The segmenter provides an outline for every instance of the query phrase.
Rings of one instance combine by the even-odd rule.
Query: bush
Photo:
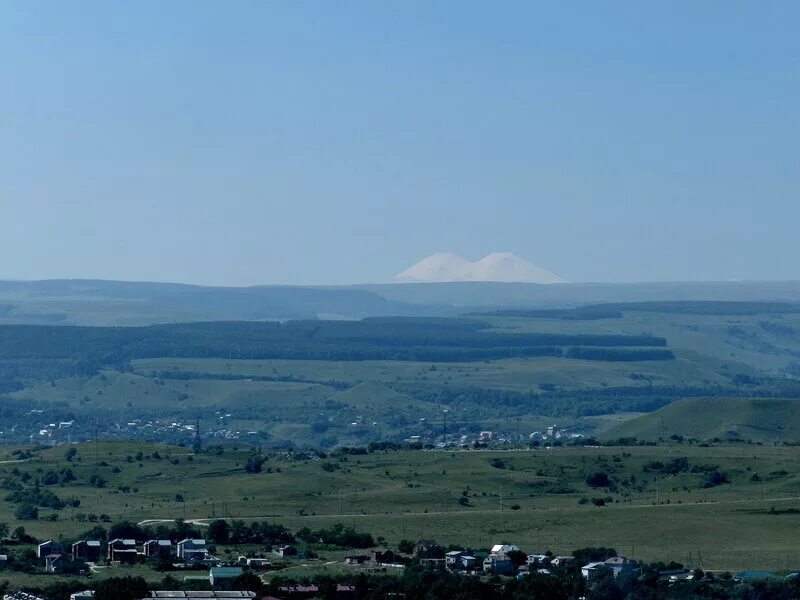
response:
[[[259,473],[262,471],[262,467],[265,461],[263,457],[258,456],[248,457],[245,467],[245,471],[248,473]]]
[[[715,470],[708,473],[703,483],[703,488],[708,488],[724,484],[725,483],[729,483],[729,479],[727,475],[723,472]]]
[[[38,509],[35,505],[26,503],[21,505],[17,507],[14,514],[17,520],[38,520]]]
[[[586,484],[591,487],[607,487],[611,485],[610,479],[607,473],[603,472],[598,472],[591,475],[587,476],[586,480]]]

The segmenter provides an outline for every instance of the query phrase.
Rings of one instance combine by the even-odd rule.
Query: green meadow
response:
[[[800,522],[800,449],[788,446],[678,444],[640,447],[573,447],[496,451],[379,451],[368,454],[333,454],[326,457],[269,453],[260,473],[247,473],[244,467],[253,452],[243,447],[211,448],[196,456],[186,447],[104,442],[78,446],[77,456],[68,463],[62,447],[36,451],[28,461],[0,465],[0,477],[42,479],[48,470],[72,469],[76,481],[46,487],[62,499],[80,499],[80,507],[54,511],[41,507],[38,521],[17,521],[11,501],[0,502],[1,518],[14,527],[21,525],[38,538],[74,537],[93,526],[82,515],[106,515],[111,521],[132,520],[236,518],[279,522],[294,530],[306,526],[316,528],[340,522],[384,538],[391,547],[402,539],[436,538],[442,542],[479,548],[510,541],[530,551],[566,552],[589,545],[605,545],[644,560],[702,560],[706,569],[788,568],[800,561],[795,532]],[[586,481],[601,472],[608,477],[607,485],[592,487]],[[710,470],[724,474],[725,481],[707,488]],[[99,475],[107,482],[100,489],[89,484],[92,475]],[[678,463],[683,470],[673,474],[665,470]]]

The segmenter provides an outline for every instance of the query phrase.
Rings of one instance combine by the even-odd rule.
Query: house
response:
[[[478,565],[478,560],[476,557],[468,555],[464,555],[460,557],[460,568],[466,570],[471,570],[475,569]]]
[[[4,554],[0,554],[0,569],[4,568],[7,566],[8,562],[8,555]]]
[[[177,557],[186,562],[199,562],[207,559],[209,555],[205,539],[187,539],[180,540],[177,544]]]
[[[245,563],[247,567],[254,569],[266,569],[272,567],[272,563],[268,559],[264,558],[245,558]]]
[[[91,600],[94,596],[94,592],[91,590],[84,590],[86,591],[77,592],[70,594],[70,600]]]
[[[511,544],[495,544],[491,550],[491,554],[507,554],[511,552],[519,552],[519,547],[515,545]]]
[[[593,562],[581,567],[581,575],[590,583],[596,580],[602,574],[610,571],[609,567],[603,562]]]
[[[446,560],[443,558],[420,558],[419,561],[420,566],[424,567],[438,570],[442,570],[446,569]]]
[[[232,581],[242,575],[243,571],[242,567],[211,567],[209,574],[209,581],[212,586]]]
[[[150,560],[168,560],[172,554],[172,545],[170,540],[158,540],[152,539],[145,542],[142,547],[142,554]]]
[[[282,557],[292,557],[297,555],[298,551],[296,547],[291,545],[285,545],[278,548],[277,554]]]
[[[345,563],[349,565],[360,565],[365,563],[369,561],[370,557],[366,555],[350,555],[345,557]]]
[[[448,569],[461,569],[461,557],[465,555],[465,552],[453,550],[455,551],[446,552],[445,557],[446,565]]]
[[[416,558],[444,558],[444,552],[441,546],[436,541],[428,539],[429,540],[421,540],[415,545],[413,553]]]
[[[511,560],[503,554],[491,554],[483,560],[483,571],[488,574],[495,575],[511,575],[513,571],[513,565]]]
[[[82,560],[88,562],[98,562],[101,557],[101,542],[98,540],[80,540],[72,543],[72,556],[73,560]]]
[[[395,562],[396,558],[395,553],[390,550],[372,550],[370,553],[370,561],[377,564],[391,564]]]
[[[37,558],[42,559],[51,554],[59,553],[62,551],[62,547],[60,543],[48,540],[37,545]]]
[[[49,573],[56,573],[61,572],[69,561],[65,555],[58,553],[53,553],[45,557],[45,570]]]
[[[134,539],[127,539],[117,538],[108,542],[107,550],[107,559],[112,562],[131,563],[136,562],[138,555],[136,547],[136,543]]]
[[[551,560],[551,564],[556,567],[563,567],[575,561],[575,558],[572,556],[557,556]]]
[[[612,570],[614,577],[616,578],[622,573],[630,573],[636,571],[638,567],[638,563],[635,561],[623,556],[616,556],[608,559],[603,563]]]
[[[540,554],[531,554],[527,556],[526,561],[529,566],[546,566],[550,564],[550,557],[546,555]]]

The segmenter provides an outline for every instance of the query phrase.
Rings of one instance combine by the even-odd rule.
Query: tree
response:
[[[414,550],[415,544],[411,541],[406,539],[402,539],[398,544],[398,549],[401,553],[408,554],[412,554]]]
[[[247,459],[245,467],[245,471],[249,473],[260,473],[262,469],[262,466],[265,461],[264,457],[258,456],[252,456]]]
[[[65,459],[70,462],[74,459],[77,454],[77,449],[74,447],[70,447],[65,453]]]
[[[230,527],[226,521],[222,520],[216,520],[211,522],[208,529],[208,535],[214,543],[223,545],[228,544],[230,537]]]
[[[94,600],[135,600],[149,596],[149,588],[147,582],[141,577],[125,576],[127,577],[112,577],[98,582],[94,589]]]
[[[8,524],[4,522],[0,522],[0,541],[8,537],[9,533],[10,533],[10,529]]]
[[[245,571],[233,581],[233,589],[239,590],[250,591],[260,593],[264,592],[264,585],[261,579],[256,574],[251,571]]]
[[[121,538],[128,539],[142,539],[145,537],[141,528],[135,524],[127,521],[123,521],[110,526],[108,533],[108,538],[111,539]]]

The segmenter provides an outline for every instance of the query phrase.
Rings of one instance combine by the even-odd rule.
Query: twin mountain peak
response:
[[[393,281],[400,282],[519,282],[547,284],[565,282],[564,278],[508,252],[498,252],[490,254],[474,263],[452,253],[438,253],[428,257],[395,276]]]

